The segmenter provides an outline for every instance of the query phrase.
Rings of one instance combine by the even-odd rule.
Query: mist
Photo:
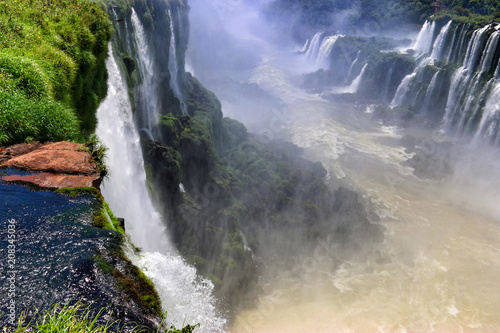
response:
[[[458,82],[459,71],[446,73],[444,65],[454,63],[466,70],[493,73],[498,65],[498,54],[486,58],[487,51],[477,51],[474,65],[459,56],[475,41],[466,39],[462,25],[448,25],[446,19],[421,26],[401,23],[401,29],[392,29],[374,19],[355,25],[366,17],[366,9],[357,3],[327,15],[327,24],[308,25],[301,22],[301,12],[288,12],[278,17],[269,10],[272,1],[220,1],[213,3],[198,0],[190,2],[191,33],[187,61],[201,81],[221,99],[224,115],[239,120],[266,143],[284,140],[297,146],[295,153],[302,158],[322,164],[326,171],[326,183],[332,192],[331,206],[346,205],[348,211],[336,210],[331,216],[329,234],[312,242],[303,229],[246,229],[259,266],[259,282],[255,289],[256,301],[244,304],[232,322],[231,332],[330,331],[437,331],[486,330],[499,326],[498,318],[490,316],[500,304],[492,296],[500,291],[493,283],[500,272],[500,263],[496,257],[500,235],[500,211],[497,204],[500,198],[500,157],[495,141],[497,128],[491,125],[486,132],[486,123],[495,124],[496,110],[482,109],[493,102],[472,105],[474,99],[455,94],[456,89],[464,89],[488,101],[494,101],[498,78],[472,91],[477,75],[471,74]]]

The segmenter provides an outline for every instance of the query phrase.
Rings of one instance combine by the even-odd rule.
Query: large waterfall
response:
[[[500,115],[497,103],[500,99],[500,65],[498,56],[500,51],[500,24],[490,24],[473,31],[469,25],[450,21],[444,22],[426,21],[409,49],[397,47],[386,52],[391,52],[413,58],[415,64],[412,70],[400,79],[395,90],[390,94],[388,88],[396,68],[390,67],[387,71],[384,87],[380,89],[381,102],[391,101],[390,107],[408,107],[416,114],[430,115],[434,121],[440,122],[443,129],[449,133],[468,140],[481,140],[495,144],[500,143]],[[309,41],[303,47],[305,57],[310,63],[328,69],[330,61],[337,61],[348,53],[345,49],[331,55],[333,46],[342,36],[325,36],[325,32],[319,32]],[[360,62],[360,49],[351,64],[343,80],[347,86],[343,89],[334,89],[333,93],[348,92],[356,93],[357,89],[352,89],[353,71],[354,65],[361,69],[363,62],[373,69],[368,56]],[[357,79],[363,80],[358,74]]]
[[[432,104],[436,91],[444,91],[447,98],[442,122],[445,130],[466,137],[470,136],[493,143],[498,142],[498,120],[499,116],[496,103],[499,99],[498,91],[499,79],[495,74],[498,70],[499,63],[498,58],[500,33],[494,25],[488,25],[474,31],[469,41],[465,43],[467,25],[456,25],[452,27],[451,21],[442,27],[437,37],[433,40],[433,30],[430,23],[426,22],[419,34],[415,47],[418,55],[425,54],[419,61],[415,70],[402,81],[392,102],[392,106],[409,105],[415,108],[419,108],[424,112],[437,112]],[[460,63],[460,67],[453,72],[449,81],[440,79],[446,72],[438,62],[443,60],[445,64]],[[422,85],[427,87],[422,105],[415,104]],[[465,46],[466,52],[463,60],[456,57]],[[436,72],[431,76],[425,74],[431,67]],[[424,48],[422,40],[426,41],[427,45],[433,45],[429,48]]]
[[[171,76],[170,83],[176,97],[180,100],[181,104],[181,109],[184,114],[188,113],[184,98],[179,85],[179,70],[177,52],[177,39],[175,33],[174,19],[172,13],[170,9],[168,9],[168,15],[170,23],[170,44],[169,53],[168,68]],[[180,18],[178,23],[180,25]]]
[[[103,144],[109,148],[106,162],[110,170],[110,177],[103,182],[103,194],[113,211],[119,216],[126,219],[126,231],[135,245],[143,248],[143,252],[136,254],[128,248],[127,253],[130,259],[153,281],[162,301],[163,310],[167,312],[167,322],[180,327],[183,323],[195,324],[200,323],[203,331],[221,331],[225,321],[216,314],[214,300],[211,295],[213,284],[196,276],[195,269],[187,265],[175,250],[169,239],[166,228],[160,215],[151,202],[146,183],[146,176],[138,132],[132,116],[132,110],[125,84],[110,45],[108,58],[106,63],[109,75],[107,97],[100,106],[97,113],[98,123],[97,133]]]
[[[157,134],[155,131],[155,126],[158,122],[159,118],[158,109],[159,100],[157,92],[157,85],[155,81],[155,71],[151,52],[149,47],[144,29],[134,9],[133,8],[131,18],[134,31],[134,40],[137,52],[137,62],[139,66],[142,81],[140,86],[136,90],[137,102],[143,109],[139,118],[140,120],[140,126],[155,138],[157,138]]]

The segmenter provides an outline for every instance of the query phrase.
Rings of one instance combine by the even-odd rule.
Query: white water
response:
[[[419,60],[412,74],[409,74],[403,79],[398,87],[391,103],[391,107],[399,106],[404,104],[408,101],[408,97],[412,92],[410,88],[414,80],[418,80],[418,73],[426,66],[436,60],[442,60],[444,53],[445,41],[451,26],[451,21],[442,27],[435,41],[433,43],[433,36],[435,29],[435,21],[431,24],[427,21],[426,21],[419,34],[415,43],[414,48],[416,51],[416,57],[426,54],[431,53],[430,55]]]
[[[135,245],[143,248],[143,252],[136,254],[127,248],[128,256],[154,283],[161,297],[163,310],[168,312],[167,322],[179,327],[184,323],[193,325],[200,322],[202,332],[221,332],[225,321],[216,314],[212,294],[213,284],[197,277],[194,268],[187,265],[177,253],[172,245],[160,215],[151,202],[146,185],[146,177],[138,133],[132,118],[132,110],[126,87],[116,62],[110,44],[108,57],[106,64],[109,75],[107,97],[101,104],[97,112],[98,124],[96,132],[103,144],[109,148],[106,163],[110,170],[110,177],[103,182],[102,189],[103,195],[113,211],[117,216],[125,218],[127,233]]]
[[[138,101],[143,109],[141,126],[148,130],[155,139],[157,138],[157,134],[155,130],[155,126],[158,122],[159,118],[159,114],[157,107],[159,99],[157,93],[155,79],[154,66],[144,30],[142,25],[133,7],[131,18],[134,31],[134,40],[136,44],[137,56],[137,61],[142,78],[141,85],[136,89]]]
[[[463,62],[463,66],[456,70],[452,77],[450,90],[447,102],[445,115],[443,121],[444,128],[450,131],[454,131],[460,133],[467,130],[472,118],[476,116],[479,112],[483,112],[481,116],[481,122],[475,134],[476,139],[482,136],[489,141],[494,141],[498,130],[498,123],[490,120],[495,113],[495,102],[497,98],[496,80],[494,79],[483,85],[482,81],[491,68],[500,38],[500,34],[496,31],[489,36],[487,42],[485,39],[490,26],[486,26],[474,32],[467,48],[467,52]],[[481,105],[476,101],[487,100],[486,107],[481,110]],[[490,126],[487,130],[485,126]]]
[[[187,114],[187,107],[185,103],[184,97],[179,88],[178,75],[179,70],[178,66],[177,53],[176,48],[177,48],[173,17],[170,9],[168,9],[168,15],[170,23],[170,33],[171,31],[170,39],[169,58],[168,62],[168,66],[170,74],[170,84],[174,92],[174,95],[180,100],[181,104],[181,109],[183,114]]]
[[[305,54],[307,59],[312,60],[316,60],[318,56],[320,47],[323,40],[324,32],[317,32],[309,44],[309,46]]]
[[[428,87],[426,92],[425,97],[423,108],[424,110],[428,110],[432,109],[432,105],[430,105],[431,98],[435,92],[437,80],[438,77],[440,72],[438,71],[437,71],[432,78],[430,83]]]
[[[435,22],[426,21],[423,26],[419,33],[415,42],[412,48],[415,50],[417,57],[423,54],[431,52],[433,44],[433,37],[435,29]]]
[[[362,69],[358,76],[354,79],[350,85],[346,87],[337,87],[333,88],[331,92],[336,94],[341,93],[351,93],[353,94],[357,92],[362,81],[364,73],[366,69],[368,64],[365,64]]]
[[[400,137],[394,129],[381,126],[366,114],[346,109],[345,104],[337,105],[300,90],[293,83],[293,64],[287,65],[279,55],[266,57],[260,66],[253,72],[252,81],[282,100],[288,105],[290,140],[306,150],[306,156],[314,161],[321,161],[331,176],[339,176],[343,185],[362,192],[381,218],[380,224],[387,228],[383,243],[369,246],[368,253],[343,261],[338,249],[319,244],[318,251],[305,256],[302,264],[290,274],[286,272],[278,276],[262,276],[258,304],[254,307],[240,312],[232,328],[233,332],[498,332],[500,327],[500,286],[497,282],[500,275],[500,220],[498,176],[499,163],[493,157],[484,164],[479,150],[464,148],[468,153],[464,160],[457,162],[455,177],[439,182],[421,180],[412,175],[413,169],[400,163],[411,157],[399,143]],[[425,136],[431,142],[440,138],[429,133]],[[474,162],[483,167],[471,166]],[[331,264],[340,261],[338,266]]]
[[[402,105],[403,102],[406,94],[409,90],[409,86],[412,81],[416,78],[417,74],[418,73],[414,72],[410,74],[406,76],[405,76],[401,83],[398,87],[394,97],[391,103],[391,107]]]
[[[452,21],[450,20],[441,30],[432,47],[432,51],[431,58],[437,60],[442,60],[444,56],[445,49],[444,49],[447,36],[450,30],[451,25]]]
[[[337,41],[341,36],[337,35],[333,36],[329,36],[324,38],[323,42],[322,42],[318,52],[318,56],[316,60],[316,64],[321,67],[326,68],[330,67],[330,57],[332,49]]]
[[[359,50],[355,59],[351,64],[346,78],[346,84],[347,84],[351,77],[354,67],[357,63],[358,62],[361,51],[362,50]]]

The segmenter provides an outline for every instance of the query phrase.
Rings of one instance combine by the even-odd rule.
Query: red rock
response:
[[[92,186],[99,189],[101,178],[96,165],[92,160],[90,154],[80,149],[83,145],[64,141],[62,142],[50,143],[42,145],[38,143],[22,144],[17,145],[6,148],[0,151],[0,167],[13,167],[29,171],[40,171],[43,173],[31,175],[13,175],[4,177],[0,180],[11,182],[17,182],[30,183],[44,188],[83,187],[88,187]]]
[[[29,143],[23,143],[4,148],[0,148],[0,164],[14,157],[28,153],[42,146],[43,145],[38,142],[33,142]]]
[[[41,171],[59,173],[91,175],[97,173],[97,168],[87,152],[77,150],[83,145],[69,142],[56,142],[47,144],[25,154],[16,156],[5,162],[3,162],[0,166],[14,167],[30,171]]]

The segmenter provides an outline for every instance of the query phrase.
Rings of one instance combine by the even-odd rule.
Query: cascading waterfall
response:
[[[98,122],[97,133],[103,144],[109,148],[107,163],[110,170],[110,177],[103,182],[103,194],[110,206],[117,215],[125,218],[126,230],[134,244],[145,249],[138,255],[128,247],[126,252],[130,259],[153,281],[162,301],[163,310],[168,312],[168,322],[178,327],[183,325],[200,323],[203,331],[222,332],[225,321],[216,314],[212,295],[213,285],[209,281],[198,278],[194,268],[187,265],[176,252],[170,241],[160,215],[154,207],[150,199],[146,184],[146,177],[138,133],[133,120],[131,107],[126,87],[110,46],[106,65],[109,73],[108,86],[108,95],[99,108],[97,114]]]
[[[433,45],[432,50],[431,59],[439,61],[443,59],[444,55],[445,47],[446,46],[445,42],[448,36],[452,22],[453,21],[449,21],[441,30]]]
[[[435,93],[438,79],[440,72],[441,71],[437,71],[432,78],[430,83],[427,89],[423,106],[424,110],[429,110],[431,107],[430,102]]]
[[[466,24],[459,24],[449,21],[441,27],[434,21],[426,21],[412,46],[413,54],[416,64],[414,70],[401,79],[395,93],[388,93],[394,71],[392,67],[387,72],[381,100],[390,100],[391,108],[406,105],[415,113],[421,112],[433,117],[433,121],[442,121],[442,127],[446,131],[473,138],[480,138],[493,143],[500,141],[497,137],[500,125],[496,103],[498,99],[500,75],[500,24],[487,25],[470,33],[470,26]],[[327,61],[333,47],[340,36],[325,36],[325,32],[317,32],[313,38],[304,45],[305,58],[317,66],[328,67]],[[337,87],[332,90],[333,93],[346,92],[355,92],[362,77],[361,73],[352,81],[354,67],[359,61],[360,51],[350,65],[345,84],[352,83],[348,86],[341,88]],[[455,70],[450,70],[451,66],[443,68],[443,64],[462,64]]]
[[[489,96],[484,109],[482,118],[479,127],[479,129],[476,134],[476,138],[483,138],[492,143],[496,144],[496,145],[500,144],[500,130],[499,132],[500,124],[500,82],[496,80],[493,88]]]
[[[417,57],[423,54],[429,53],[432,50],[434,33],[436,25],[435,22],[426,21],[419,33],[415,42],[412,48],[415,50],[415,54]]]
[[[158,135],[156,128],[159,118],[159,113],[157,109],[159,102],[154,73],[154,66],[144,29],[133,7],[131,18],[134,31],[134,41],[136,45],[135,49],[137,50],[137,61],[140,71],[142,82],[136,89],[136,94],[137,104],[143,108],[143,112],[140,113],[139,124],[141,130],[145,130],[155,139],[157,139]]]
[[[362,79],[368,64],[365,64],[362,69],[359,75],[355,78],[351,84],[348,89],[348,92],[352,93],[356,93],[362,81]]]
[[[485,104],[491,106],[490,101],[495,98],[495,87],[497,83],[494,77],[484,84],[484,79],[493,74],[495,66],[498,66],[498,57],[494,56],[498,52],[500,32],[496,31],[488,35],[491,26],[486,26],[474,32],[468,46],[466,56],[461,67],[453,75],[444,118],[443,123],[446,129],[466,134],[470,132],[483,133],[486,140],[491,141],[491,139],[487,132],[492,133],[497,131],[485,131],[484,127],[486,123],[492,124],[487,119],[491,114],[491,108],[484,105],[481,101],[487,101]],[[480,119],[480,123],[477,127],[477,119]]]
[[[404,77],[404,78],[399,86],[391,103],[391,107],[395,107],[403,104],[404,99],[406,94],[409,90],[409,86],[411,81],[415,78],[416,78],[417,74],[418,73],[414,72]]]
[[[358,63],[361,50],[358,50],[357,55],[355,59],[352,63],[349,69],[348,73],[346,77],[346,85],[350,79],[355,65]]]
[[[333,35],[335,36],[329,36],[324,38],[319,49],[318,54],[316,61],[316,64],[322,67],[328,67],[329,65],[329,59],[331,52],[332,49],[339,38],[341,36],[337,35]]]
[[[415,86],[414,81],[418,79],[423,68],[436,60],[441,60],[446,45],[445,40],[449,32],[451,24],[451,21],[442,28],[435,41],[433,42],[433,36],[435,29],[435,23],[430,24],[427,20],[420,32],[414,47],[418,56],[425,54],[432,53],[427,57],[420,59],[414,71],[405,77],[396,91],[396,93],[391,103],[391,107],[399,106],[409,102],[411,97],[416,93],[412,91],[411,87]]]
[[[181,104],[181,109],[183,114],[187,114],[187,106],[186,108],[184,97],[180,89],[178,79],[178,72],[179,72],[177,56],[177,48],[175,32],[173,17],[170,9],[168,9],[168,15],[170,23],[170,33],[171,31],[170,39],[169,54],[168,67],[170,74],[170,84],[175,96],[180,100]]]
[[[103,194],[113,210],[125,219],[127,232],[137,246],[143,247],[146,251],[162,251],[166,253],[172,250],[167,235],[166,228],[163,224],[160,215],[156,211],[151,203],[146,185],[146,177],[140,144],[140,140],[133,121],[132,110],[125,87],[115,60],[111,55],[111,48],[107,63],[107,67],[109,74],[108,95],[99,108],[97,115],[98,119],[97,134],[105,146],[109,148],[107,155],[107,163],[111,170],[110,177],[103,182]]]
[[[309,44],[309,46],[305,54],[306,58],[310,60],[316,60],[318,56],[320,47],[323,40],[323,37],[325,33],[321,31],[321,32],[316,33],[313,38]]]
[[[467,26],[463,25],[453,29],[451,20],[443,27],[433,43],[429,39],[435,27],[427,21],[424,25],[414,46],[417,56],[431,52],[429,57],[420,59],[414,71],[402,80],[391,103],[392,107],[408,104],[417,109],[421,108],[426,111],[432,108],[432,103],[437,90],[448,92],[442,122],[445,130],[467,136],[471,135],[476,139],[480,137],[485,140],[493,143],[497,141],[498,126],[496,104],[498,100],[498,73],[499,63],[498,54],[500,47],[500,33],[495,26],[488,25],[474,31],[467,43]],[[461,62],[462,66],[452,74],[449,86],[443,87],[438,86],[445,81],[439,79],[442,70],[438,68],[431,78],[427,75],[423,75],[427,65],[434,65],[436,61],[460,61],[457,55],[461,49],[465,52],[465,56]],[[422,106],[414,105],[422,86],[427,86]],[[431,49],[427,49],[427,45],[432,45]]]
[[[307,39],[307,40],[303,46],[301,50],[297,51],[300,53],[304,53],[307,52],[308,48],[309,48],[310,40],[311,39]]]

